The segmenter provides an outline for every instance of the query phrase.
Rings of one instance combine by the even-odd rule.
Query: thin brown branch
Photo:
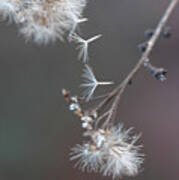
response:
[[[99,111],[101,109],[115,96],[116,96],[111,108],[110,111],[107,121],[108,122],[109,122],[115,118],[119,104],[120,99],[127,86],[131,79],[133,79],[137,72],[138,72],[145,62],[146,59],[150,56],[151,52],[159,37],[169,18],[177,5],[177,4],[179,1],[179,0],[171,0],[170,4],[169,5],[159,23],[155,30],[153,35],[149,41],[147,43],[147,48],[145,52],[144,52],[136,65],[133,69],[119,86],[118,86],[110,93],[109,94],[96,108],[95,111]]]
[[[100,121],[106,117],[108,114],[109,116],[110,111],[107,111],[101,115],[95,122],[95,129],[96,129]]]
[[[165,12],[158,25],[156,28],[152,37],[148,42],[147,44],[147,48],[145,52],[144,52],[136,66],[134,68],[129,74],[119,87],[120,87],[120,89],[112,105],[108,119],[109,122],[115,118],[119,104],[121,96],[125,90],[130,80],[133,79],[133,78],[143,65],[144,64],[146,59],[148,58],[151,53],[152,50],[160,35],[168,20],[173,11],[177,5],[177,4],[179,1],[179,0],[172,0]]]

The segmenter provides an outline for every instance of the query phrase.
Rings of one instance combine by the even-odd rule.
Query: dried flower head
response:
[[[114,179],[118,177],[127,176],[134,176],[138,174],[140,167],[143,162],[143,154],[139,152],[142,146],[139,145],[135,145],[136,141],[139,139],[140,135],[132,136],[130,136],[131,128],[127,130],[123,130],[123,125],[119,125],[115,127],[112,127],[109,131],[106,142],[104,145],[107,150],[108,150],[105,156],[106,162],[106,164],[101,168],[101,172],[102,172],[104,176],[112,176],[113,178]]]
[[[71,31],[74,27],[78,20],[81,19],[83,10],[86,4],[86,0],[0,0],[0,13],[4,18],[8,17],[13,20],[19,25],[20,29],[20,33],[24,35],[27,40],[33,40],[37,43],[47,43],[50,41],[54,41],[58,39],[63,40],[64,34]]]
[[[130,133],[132,129],[127,130],[123,130],[122,125],[118,124],[120,125],[104,130],[105,129],[99,129],[90,133],[91,140],[83,145],[78,145],[72,149],[72,154],[71,160],[78,159],[77,165],[84,171],[85,169],[89,171],[100,172],[105,176],[112,176],[113,179],[124,176],[136,176],[139,171],[140,167],[143,162],[143,154],[139,152],[141,148],[141,146],[134,145],[139,138],[139,135],[130,137]]]

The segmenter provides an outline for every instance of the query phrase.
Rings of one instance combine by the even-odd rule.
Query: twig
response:
[[[140,135],[130,137],[131,128],[125,131],[123,130],[121,125],[116,127],[113,122],[116,118],[117,113],[121,97],[128,85],[131,84],[131,81],[139,70],[143,67],[147,68],[150,73],[157,79],[161,81],[165,80],[165,75],[167,71],[162,68],[158,68],[149,63],[149,57],[153,48],[164,28],[169,18],[177,4],[179,0],[169,0],[171,1],[163,16],[157,26],[154,32],[152,30],[152,34],[146,43],[146,47],[142,49],[143,53],[140,58],[138,62],[124,80],[115,88],[111,92],[106,95],[103,95],[93,99],[91,99],[92,101],[97,100],[100,98],[104,99],[98,104],[96,108],[90,109],[84,111],[81,106],[81,102],[85,101],[85,98],[78,98],[75,96],[70,96],[68,91],[64,90],[62,92],[65,98],[70,105],[70,110],[74,112],[81,119],[82,127],[85,131],[83,135],[88,137],[89,141],[83,145],[79,145],[73,149],[73,157],[70,159],[79,159],[78,163],[82,168],[82,170],[86,169],[90,169],[95,171],[96,173],[98,169],[106,176],[111,175],[115,178],[121,175],[125,175],[132,176],[137,174],[138,170],[143,162],[143,154],[139,153],[141,146],[135,144],[138,139],[139,139]],[[99,83],[96,79],[92,72],[91,74],[87,73],[87,79],[91,81],[91,75],[95,86]],[[128,169],[126,173],[126,166]],[[130,167],[127,167],[129,163]]]
[[[179,0],[171,0],[170,4],[169,5],[157,26],[150,39],[146,42],[147,44],[146,48],[144,52],[138,62],[132,70],[122,82],[114,89],[109,93],[108,94],[103,96],[103,95],[93,99],[91,100],[96,100],[99,98],[105,98],[96,106],[98,107],[94,108],[91,110],[84,111],[86,116],[93,117],[95,118],[94,115],[100,115],[103,110],[104,112],[104,108],[113,100],[112,104],[108,111],[104,115],[98,116],[99,120],[97,120],[96,127],[101,118],[108,116],[107,117],[104,123],[104,126],[110,122],[111,125],[113,123],[111,122],[115,119],[120,100],[121,96],[125,90],[127,86],[134,77],[139,70],[144,66],[144,64],[149,57],[153,48],[159,37],[169,18],[177,5],[177,4],[179,1]],[[84,101],[86,99],[82,98],[78,98],[78,99],[80,103]],[[70,98],[68,93],[67,100],[68,102]],[[66,97],[64,93],[62,94]],[[165,72],[166,71],[162,72],[165,73]],[[81,118],[81,113],[80,116]]]
[[[145,52],[144,52],[139,60],[139,61],[133,69],[119,86],[109,94],[109,95],[97,108],[98,110],[109,100],[116,95],[115,99],[110,110],[110,112],[107,121],[108,122],[112,121],[115,118],[119,104],[119,103],[121,96],[125,90],[130,80],[133,79],[133,78],[143,65],[145,62],[145,61],[149,56],[154,46],[167,22],[173,11],[179,1],[179,0],[172,0],[165,12],[158,25],[155,30],[153,35],[147,44],[147,48]]]
[[[154,32],[153,36],[151,38],[147,43],[147,47],[145,52],[144,52],[139,60],[139,61],[133,69],[123,81],[119,86],[118,86],[111,92],[108,95],[91,113],[96,112],[100,113],[99,112],[116,96],[115,100],[114,101],[110,110],[109,116],[107,122],[114,118],[115,117],[118,106],[121,96],[131,79],[133,79],[133,78],[143,65],[144,64],[146,59],[148,59],[149,56],[153,48],[161,33],[163,28],[164,28],[166,23],[173,11],[179,1],[179,0],[172,0],[165,12],[158,25]]]
[[[99,117],[95,122],[95,128],[96,130],[97,126],[101,120],[107,116],[108,114],[109,116],[110,111],[107,111]]]

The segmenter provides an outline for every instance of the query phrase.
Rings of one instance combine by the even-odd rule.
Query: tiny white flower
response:
[[[101,34],[93,36],[93,37],[86,40],[80,37],[79,35],[75,34],[72,36],[72,40],[78,44],[79,44],[77,48],[78,49],[80,50],[79,55],[79,59],[82,59],[84,63],[86,63],[88,59],[88,48],[89,44],[100,38],[102,36]]]
[[[80,87],[84,87],[87,89],[84,92],[84,96],[86,97],[86,101],[90,101],[89,100],[92,96],[94,92],[98,85],[110,85],[114,83],[112,82],[106,82],[98,81],[95,76],[92,70],[89,66],[90,65],[85,65],[84,72],[82,75],[82,76],[84,79],[84,83],[80,85],[82,86]]]
[[[71,111],[75,111],[79,109],[80,109],[80,105],[77,103],[72,103],[71,105],[70,103],[69,110]]]
[[[82,116],[81,119],[81,121],[88,122],[92,122],[94,120],[89,116]]]
[[[82,124],[82,128],[89,129],[87,130],[92,130],[92,125],[91,124],[93,120],[92,117],[88,116],[82,116],[81,118]]]

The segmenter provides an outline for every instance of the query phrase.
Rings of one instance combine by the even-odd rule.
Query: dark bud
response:
[[[162,33],[162,36],[165,38],[170,38],[171,36],[171,28],[170,27],[166,27],[166,29],[165,27]]]
[[[154,73],[154,77],[158,80],[162,81],[162,82],[166,80],[167,78],[166,79],[167,70],[162,68],[157,68],[155,72]]]
[[[158,80],[162,81],[162,83],[165,79],[166,81],[166,78],[167,70],[163,68],[158,68],[154,66],[151,64],[149,59],[146,59],[145,64],[144,62],[144,66],[152,75],[154,77]]]
[[[65,90],[67,89],[62,89],[62,94],[67,102],[71,102],[71,97],[70,99],[69,91]]]
[[[145,32],[145,36],[149,39],[153,36],[154,32],[152,29],[147,29]]]
[[[62,95],[65,97],[69,97],[69,93],[66,89],[62,89]]]
[[[148,45],[147,42],[145,42],[138,45],[138,50],[143,53],[146,51]]]
[[[132,85],[132,80],[133,79],[129,80],[128,85]]]

